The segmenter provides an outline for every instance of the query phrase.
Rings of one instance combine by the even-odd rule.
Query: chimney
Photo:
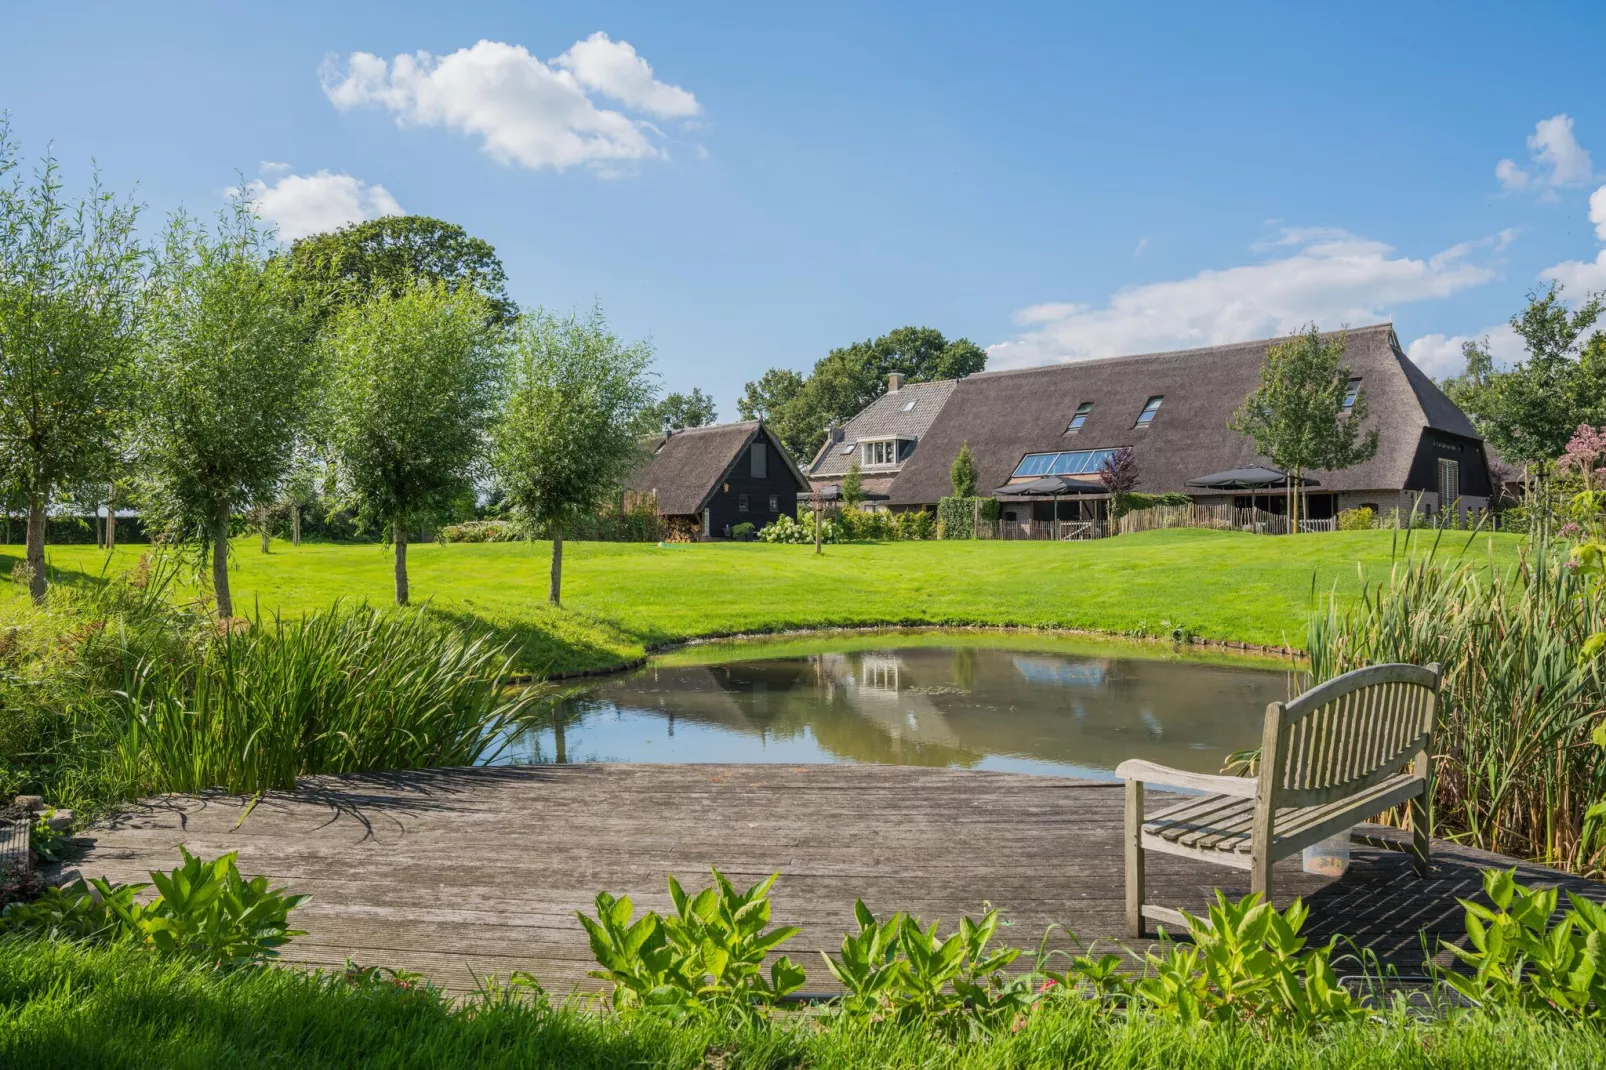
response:
[[[662,432],[663,436],[666,440],[670,438],[674,431],[671,416],[665,413],[662,423]]]
[[[900,391],[904,383],[905,375],[900,372],[893,372],[888,374],[888,393],[896,393]]]

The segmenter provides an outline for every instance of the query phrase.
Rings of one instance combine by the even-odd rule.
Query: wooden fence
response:
[[[1041,521],[1029,520],[1020,521],[1000,520],[990,525],[984,522],[978,529],[978,537],[1005,540],[1071,541],[1101,538],[1108,534],[1106,522],[1099,520],[1045,520]]]
[[[1290,534],[1291,518],[1256,508],[1243,508],[1227,504],[1193,504],[1189,505],[1159,506],[1129,512],[1120,518],[1118,528],[1120,534],[1179,528],[1197,528],[1244,531],[1266,534]],[[1321,520],[1304,520],[1300,522],[1300,531],[1335,531],[1337,519]]]

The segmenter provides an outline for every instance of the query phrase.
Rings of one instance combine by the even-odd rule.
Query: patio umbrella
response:
[[[1253,491],[1279,485],[1288,486],[1291,492],[1291,478],[1288,473],[1275,469],[1257,466],[1229,470],[1187,481],[1184,486],[1195,488],[1223,490],[1251,490],[1252,507],[1256,507]],[[1306,477],[1300,477],[1300,487],[1320,486],[1319,481]]]
[[[816,498],[822,501],[837,501],[841,499],[841,488],[840,483],[824,484],[812,492]],[[861,491],[862,500],[871,501],[884,501],[890,498],[888,494],[870,491]]]

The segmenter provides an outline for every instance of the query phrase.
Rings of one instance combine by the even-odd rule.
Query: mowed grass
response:
[[[550,558],[549,543],[414,545],[408,550],[413,598],[464,624],[490,626],[518,639],[521,668],[540,675],[604,668],[635,658],[654,645],[691,638],[806,628],[878,625],[966,625],[1077,629],[1123,634],[1166,634],[1178,626],[1203,638],[1303,648],[1308,613],[1329,592],[1346,601],[1387,574],[1397,555],[1432,552],[1444,560],[1468,555],[1504,573],[1517,560],[1521,538],[1509,535],[1375,531],[1278,537],[1176,529],[1091,542],[912,542],[830,545],[817,557],[811,547],[760,544],[565,544],[564,608],[545,604]],[[392,598],[390,550],[373,544],[275,544],[265,556],[254,538],[236,542],[232,564],[237,608],[293,616],[341,601],[387,605]],[[56,582],[91,582],[130,570],[148,548],[131,544],[108,554],[92,546],[52,546],[47,557]],[[20,547],[0,548],[0,568],[20,560]],[[11,584],[5,597],[20,604],[21,589]]]

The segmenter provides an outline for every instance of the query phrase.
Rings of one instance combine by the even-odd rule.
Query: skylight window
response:
[[[1080,430],[1093,410],[1093,402],[1084,402],[1078,406],[1066,429],[1068,433]]]
[[[1154,419],[1163,401],[1163,396],[1152,396],[1148,400],[1140,414],[1134,427],[1139,428],[1147,427]]]
[[[853,453],[857,447],[857,444],[853,442],[847,442],[842,445],[840,449],[840,454],[845,456]]]
[[[1101,449],[1067,452],[1028,454],[1022,459],[1012,477],[1037,477],[1050,475],[1087,476],[1096,474],[1107,459],[1118,451],[1112,449]]]
[[[1350,378],[1348,382],[1342,405],[1345,412],[1350,412],[1354,407],[1360,393],[1362,379],[1358,378]]]
[[[908,401],[902,406],[901,411],[904,412],[909,412],[914,410],[919,399],[917,398]]]

